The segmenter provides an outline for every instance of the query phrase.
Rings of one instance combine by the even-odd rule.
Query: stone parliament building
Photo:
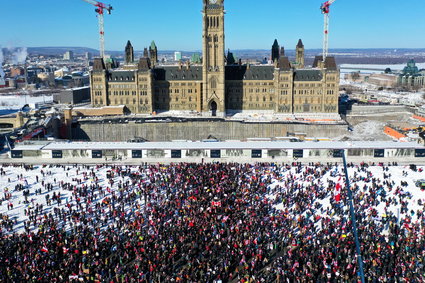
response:
[[[198,112],[205,116],[224,116],[228,113],[248,112],[281,114],[322,113],[338,114],[339,82],[339,72],[334,57],[328,57],[323,60],[322,56],[316,56],[312,68],[306,68],[304,64],[304,47],[301,39],[296,46],[296,63],[291,63],[275,39],[272,49],[271,56],[273,64],[253,65],[236,62],[231,54],[225,55],[225,44],[224,21],[225,17],[224,0],[203,0],[203,50],[202,65],[193,65],[180,63],[175,66],[162,66],[158,64],[158,54],[156,45],[152,43],[148,52],[145,48],[144,56],[135,63],[133,47],[128,41],[125,51],[125,65],[119,68],[108,68],[102,58],[96,58],[90,75],[91,85],[91,102],[94,107],[125,105],[131,113],[142,114],[150,114],[154,112],[175,111],[191,111]]]

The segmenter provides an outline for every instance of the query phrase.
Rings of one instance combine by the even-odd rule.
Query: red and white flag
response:
[[[334,197],[336,202],[339,202],[341,199],[341,194],[340,196],[342,185],[341,177],[340,176],[335,186]]]
[[[214,197],[213,201],[211,203],[212,206],[215,207],[221,207],[222,205],[220,200],[216,197]]]

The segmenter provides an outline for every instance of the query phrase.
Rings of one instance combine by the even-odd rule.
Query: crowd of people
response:
[[[238,282],[354,282],[360,278],[346,188],[342,186],[340,198],[335,198],[335,189],[344,182],[343,167],[335,164],[226,164],[222,163],[200,164],[181,163],[168,165],[120,166],[62,166],[58,165],[14,167],[5,165],[0,170],[0,184],[9,184],[0,188],[0,282],[11,282]],[[412,169],[403,168],[402,179],[392,178],[403,167],[383,165],[371,167],[367,164],[350,164],[349,169],[355,206],[357,224],[366,282],[425,282],[425,234],[424,193],[417,188],[417,195],[410,189]]]

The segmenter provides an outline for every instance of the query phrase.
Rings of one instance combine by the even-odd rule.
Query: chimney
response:
[[[72,119],[73,121],[72,112],[72,108],[68,108],[64,109],[64,116],[65,124],[67,131],[67,137],[68,139],[72,139]]]
[[[189,70],[190,68],[190,60],[186,61],[186,69]]]

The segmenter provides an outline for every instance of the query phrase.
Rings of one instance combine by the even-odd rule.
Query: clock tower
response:
[[[224,23],[224,0],[203,0],[203,84],[202,111],[213,116],[225,116],[225,46]]]

